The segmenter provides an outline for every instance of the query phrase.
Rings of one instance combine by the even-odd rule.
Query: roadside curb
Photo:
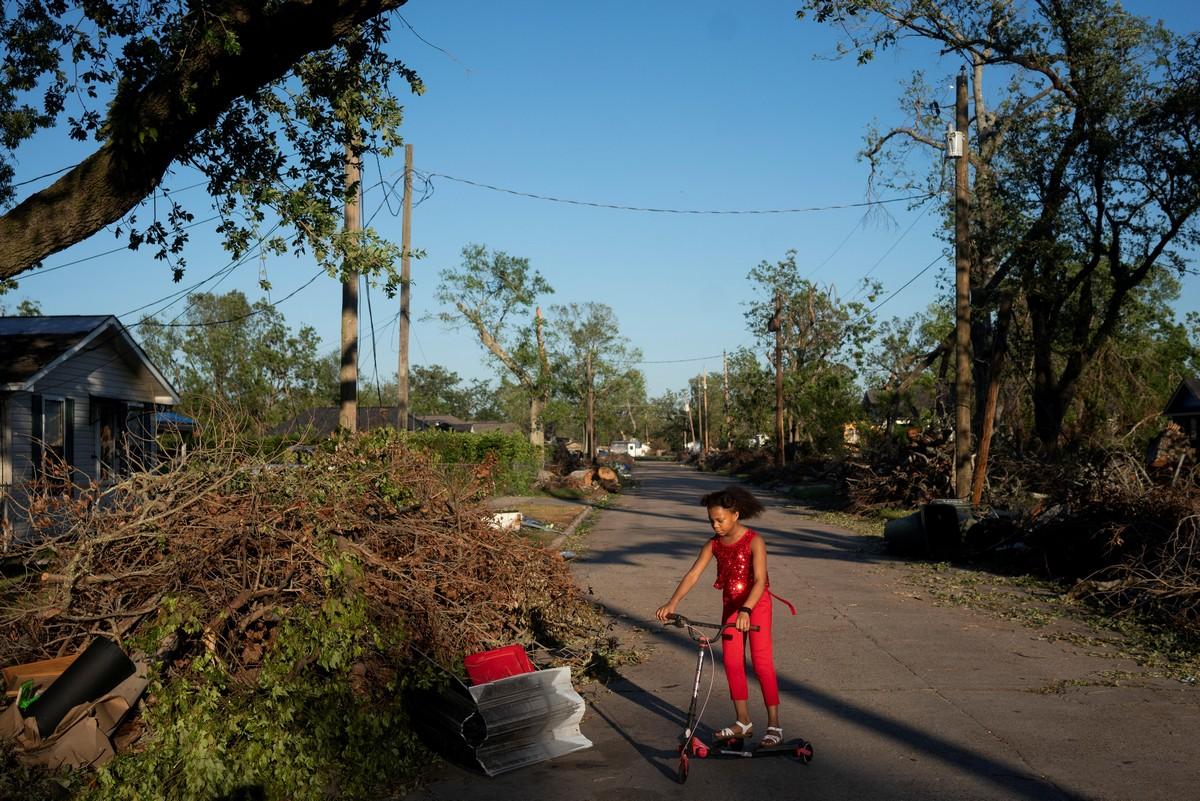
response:
[[[549,550],[557,550],[565,540],[574,533],[579,525],[587,515],[596,508],[589,505],[582,509],[572,520],[563,531],[548,543],[545,547]]]

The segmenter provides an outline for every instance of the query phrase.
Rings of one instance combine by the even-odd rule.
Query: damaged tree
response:
[[[799,13],[836,26],[845,34],[839,50],[869,62],[877,51],[911,40],[925,40],[969,70],[973,101],[973,197],[972,264],[973,342],[977,371],[999,370],[1001,363],[990,355],[1008,347],[999,334],[999,308],[1005,293],[1012,292],[1015,320],[1022,321],[1028,341],[1028,371],[1035,435],[1045,446],[1056,447],[1083,375],[1118,328],[1133,297],[1160,271],[1181,271],[1181,252],[1200,243],[1200,151],[1200,61],[1195,34],[1180,36],[1128,13],[1114,0],[1071,0],[1023,5],[1012,0],[971,0],[950,4],[928,0],[805,0]],[[940,165],[923,179],[906,175],[902,161],[914,146],[940,152],[941,106],[918,77],[905,99],[913,112],[913,122],[870,137],[866,153],[876,169],[873,179],[910,189],[916,184],[932,191],[940,187]],[[983,77],[994,67],[1012,76],[990,104]],[[976,374],[976,387],[985,393],[988,376]]]
[[[529,397],[529,441],[536,447],[544,446],[543,413],[550,396],[551,374],[546,348],[541,310],[536,298],[554,291],[540,273],[530,268],[528,259],[510,256],[502,251],[488,252],[485,246],[472,244],[462,248],[463,263],[459,270],[443,269],[437,295],[439,301],[456,309],[458,313],[442,312],[439,319],[452,326],[468,325],[478,337],[480,342],[513,377]],[[532,324],[512,326],[512,320],[526,321],[532,313]]]

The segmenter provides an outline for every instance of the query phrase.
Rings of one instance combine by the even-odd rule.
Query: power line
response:
[[[877,310],[914,282],[944,257],[940,254],[909,279],[906,282],[861,316],[856,322],[860,322]]]
[[[258,309],[254,309],[247,313],[223,320],[214,320],[191,323],[180,323],[174,322],[157,324],[165,328],[200,328],[235,323],[266,312],[269,309],[275,308],[312,284],[316,279],[325,274],[324,268],[320,268],[310,279],[279,300],[265,304]]]
[[[915,227],[929,209],[929,205],[924,205],[921,212],[904,231],[867,271],[862,277],[864,279],[870,276],[886,258]]]
[[[431,172],[423,175],[429,181],[437,177],[497,192],[523,197],[551,202],[590,207],[639,212],[690,215],[756,215],[802,213],[853,208],[869,207],[893,203],[928,199],[938,193],[931,193],[879,200],[808,207],[769,209],[720,209],[712,210],[645,207],[578,200],[526,192],[493,185],[441,173]]]
[[[716,354],[714,355],[667,360],[643,360],[631,361],[627,363],[631,365],[638,364],[673,364],[704,361],[721,358],[723,354]]]
[[[79,163],[55,170],[11,185],[12,188],[18,188],[38,181],[50,177],[69,171],[79,166]]]
[[[23,281],[68,267],[113,254],[131,249],[126,244],[107,251],[91,255],[50,267],[38,269],[21,276],[18,280]],[[219,219],[221,215],[215,215],[206,219],[183,226],[184,231]]]
[[[828,256],[823,261],[810,271],[808,275],[803,280],[808,281],[841,251],[863,224],[869,212],[858,219],[846,236]]]
[[[181,297],[185,297],[195,289],[220,276],[222,280],[239,267],[262,253],[262,245],[283,223],[276,223],[271,229],[261,236],[255,244],[258,249],[230,262],[197,283],[150,302],[118,316],[119,318],[126,317],[162,302],[172,299],[171,303],[155,312],[151,317],[161,313],[178,301]]]
[[[372,356],[374,368],[374,377],[376,386],[378,402],[382,407],[383,404],[382,393],[379,381],[379,372],[377,358],[377,343],[370,292],[370,282],[369,277],[364,281],[366,300],[367,300],[369,324],[371,335]]]

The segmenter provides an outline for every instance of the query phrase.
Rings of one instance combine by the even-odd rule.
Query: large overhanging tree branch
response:
[[[247,212],[252,224],[261,220],[264,205],[299,232],[292,244],[308,239],[310,245],[331,233],[329,224],[303,207],[298,190],[337,186],[338,162],[330,158],[352,140],[353,116],[362,111],[365,125],[382,100],[377,79],[400,73],[419,91],[417,76],[380,53],[387,25],[382,16],[407,0],[286,0],[270,3],[216,0],[180,4],[159,0],[72,4],[42,0],[18,0],[0,10],[5,67],[0,78],[0,208],[14,201],[12,160],[18,146],[42,130],[67,122],[73,138],[97,140],[97,149],[46,188],[27,197],[0,216],[0,279],[13,277],[107,225],[121,221],[157,188],[172,165],[191,163],[204,171],[221,213],[228,246],[245,249],[252,237],[248,227],[235,221],[235,210]],[[129,219],[130,245],[157,244],[164,258],[180,251],[189,214],[173,204],[169,217],[139,228]],[[280,153],[275,138],[285,138],[296,149],[299,166]],[[111,98],[105,113],[89,107]],[[387,110],[398,120],[398,106],[384,104]],[[395,144],[394,134],[385,134],[385,145]],[[334,47],[346,48],[341,55],[329,54]]]

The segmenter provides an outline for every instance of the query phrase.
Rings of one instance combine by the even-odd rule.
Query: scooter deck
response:
[[[748,746],[741,737],[716,742],[710,747],[694,739],[692,750],[694,756],[706,759],[743,759],[757,757],[780,756],[791,756],[807,764],[813,757],[813,745],[802,738],[797,738],[772,746]]]

